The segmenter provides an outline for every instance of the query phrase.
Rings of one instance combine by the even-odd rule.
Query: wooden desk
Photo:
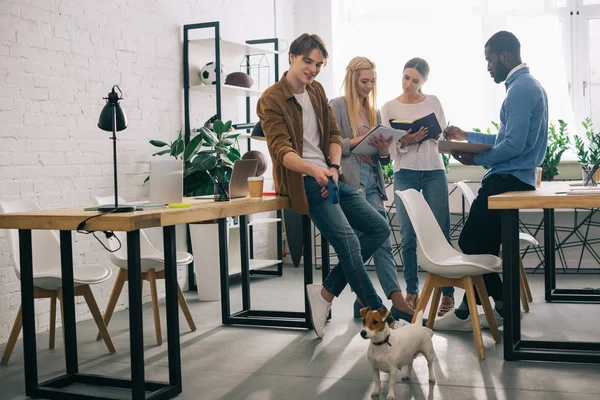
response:
[[[245,198],[224,202],[189,199],[183,200],[192,204],[190,208],[165,208],[114,214],[101,214],[80,208],[45,210],[36,212],[0,214],[0,228],[19,229],[19,240],[25,373],[26,396],[53,399],[72,399],[101,398],[90,395],[75,394],[64,389],[75,383],[118,388],[131,390],[131,399],[171,399],[182,392],[177,291],[175,225],[217,219],[219,224],[220,262],[222,285],[222,305],[224,323],[302,327],[311,328],[307,299],[305,295],[305,313],[290,313],[273,311],[253,312],[233,317],[229,316],[229,300],[226,217],[240,216],[240,223],[245,226],[247,214],[279,210],[289,208],[289,199],[284,197],[265,197],[261,200]],[[73,276],[72,231],[77,230],[80,223],[93,216],[98,216],[87,220],[84,229],[99,231],[127,231],[130,339],[131,355],[131,380],[79,373],[78,366]],[[42,383],[38,383],[33,287],[32,230],[60,230],[60,243],[64,314],[64,331],[66,366],[67,374]],[[140,254],[140,228],[163,227],[165,260],[165,276],[168,341],[169,383],[145,381],[144,372],[141,265]],[[312,268],[310,250],[310,221],[306,215],[302,221],[305,228],[305,258],[305,284],[312,283]],[[246,251],[242,251],[242,291],[249,291],[249,261],[247,249],[247,229],[240,229],[241,242]],[[301,321],[291,321],[294,317]]]
[[[556,289],[555,261],[554,210],[560,208],[600,208],[600,195],[569,195],[556,193],[568,191],[569,185],[565,182],[543,182],[541,187],[535,191],[519,192],[509,192],[495,196],[490,196],[488,200],[488,208],[502,210],[502,240],[504,295],[504,359],[509,360],[529,360],[569,362],[600,363],[600,342],[566,342],[521,340],[521,328],[519,298],[520,283],[518,270],[519,260],[519,209],[544,209],[544,233],[545,279],[546,301],[585,302],[600,302],[600,295],[579,289]]]

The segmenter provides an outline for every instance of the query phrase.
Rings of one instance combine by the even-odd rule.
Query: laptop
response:
[[[235,161],[230,182],[229,193],[231,199],[249,196],[248,181],[248,177],[254,177],[256,174],[258,164],[258,160],[254,159],[252,160],[239,160]]]
[[[150,159],[150,187],[149,200],[150,204],[160,204],[183,203],[183,161],[171,158],[156,158],[154,157]]]

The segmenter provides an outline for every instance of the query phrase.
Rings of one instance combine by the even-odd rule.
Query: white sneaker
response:
[[[324,336],[324,329],[331,307],[331,303],[326,301],[321,295],[322,285],[320,284],[310,284],[306,286],[311,318],[314,330],[318,337],[321,338]]]
[[[464,320],[457,317],[455,313],[455,309],[453,309],[444,315],[444,316],[436,318],[434,324],[434,329],[437,330],[462,331],[473,331],[472,324],[470,315]],[[481,322],[481,314],[479,318]],[[485,319],[485,316],[482,317]]]
[[[479,314],[479,318],[481,327],[483,329],[489,329],[489,324],[485,315],[486,314]],[[496,322],[498,327],[499,328],[503,326],[503,317],[499,315],[495,308],[494,309],[494,314],[496,318]],[[520,311],[520,319],[524,318],[523,317],[523,313],[524,312]]]

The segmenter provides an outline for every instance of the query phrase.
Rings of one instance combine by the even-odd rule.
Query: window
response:
[[[334,0],[332,4],[334,56],[332,62],[334,82],[337,87],[341,87],[347,62],[354,56],[361,55],[371,58],[377,65],[378,79],[378,106],[396,97],[401,93],[401,74],[404,63],[412,57],[420,57],[427,60],[431,68],[429,80],[423,90],[440,98],[448,121],[467,130],[475,128],[485,129],[491,126],[490,121],[499,121],[499,111],[505,95],[504,84],[495,84],[488,74],[484,57],[484,44],[493,33],[503,29],[511,31],[520,39],[523,59],[529,66],[533,75],[541,82],[549,95],[550,121],[566,120],[572,134],[586,115],[590,117],[590,106],[585,110],[583,105],[596,99],[596,119],[600,128],[600,11],[596,15],[587,10],[580,19],[587,18],[590,22],[585,34],[579,33],[585,40],[586,49],[574,48],[575,23],[571,14],[574,0],[422,0],[418,2],[400,2],[393,0],[366,1],[356,0]],[[585,69],[571,60],[581,60],[581,52],[589,53],[589,73],[585,80],[587,98],[583,99],[577,94],[584,83],[574,83]],[[575,0],[587,4],[600,4],[600,0]],[[600,5],[582,6],[581,10],[600,9]]]

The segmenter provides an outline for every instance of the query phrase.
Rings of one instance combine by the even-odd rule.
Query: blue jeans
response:
[[[398,279],[397,268],[395,260],[393,255],[390,237],[388,237],[382,246],[373,253],[373,260],[378,278],[386,297],[390,300],[391,294],[395,291],[401,291],[400,285]],[[378,166],[372,166],[366,163],[361,163],[360,176],[360,185],[358,192],[363,195],[369,204],[386,219],[386,216],[382,198],[378,185]]]
[[[364,263],[389,238],[390,230],[388,223],[355,189],[343,182],[339,181],[339,204],[332,204],[331,198],[321,198],[321,187],[313,177],[304,176],[305,190],[309,205],[309,216],[321,233],[335,249],[339,262],[330,272],[323,285],[332,295],[339,296],[348,283],[362,303],[374,310],[385,308],[375,290],[366,270]],[[356,234],[354,228],[362,233],[360,240]]]
[[[410,188],[421,191],[450,245],[450,221],[448,191],[446,172],[442,170],[425,171],[402,169],[394,174],[394,191],[398,190],[402,191]],[[395,195],[395,202],[400,229],[402,247],[401,252],[404,269],[404,276],[407,286],[407,293],[415,294],[419,291],[418,268],[416,246],[416,235],[407,213],[401,200]],[[453,296],[455,287],[444,287],[443,296]]]

